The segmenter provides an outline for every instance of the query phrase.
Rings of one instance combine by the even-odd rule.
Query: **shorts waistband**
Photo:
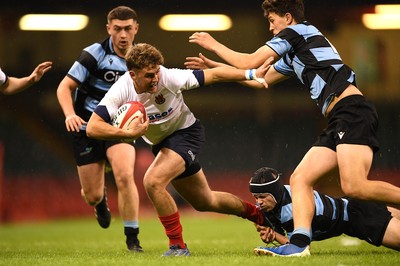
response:
[[[332,117],[332,116],[336,111],[336,110],[344,105],[351,103],[357,103],[365,101],[365,97],[362,95],[357,94],[353,95],[350,95],[345,97],[337,102],[328,115],[328,119]]]

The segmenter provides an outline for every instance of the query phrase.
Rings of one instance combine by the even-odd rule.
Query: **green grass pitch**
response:
[[[252,252],[253,248],[264,244],[258,239],[258,234],[251,223],[243,219],[231,216],[193,212],[182,214],[181,218],[184,229],[184,236],[192,255],[191,257],[160,257],[168,248],[168,241],[156,216],[150,215],[140,219],[140,239],[145,252],[140,254],[129,253],[126,249],[121,220],[114,219],[110,227],[106,230],[99,227],[95,219],[82,219],[53,221],[37,223],[9,224],[0,225],[0,265],[128,265],[132,266],[145,265],[183,265],[188,266],[197,265],[218,266],[275,265],[372,265],[400,265],[400,253],[383,247],[375,247],[354,238],[340,237],[312,244],[312,256],[305,258],[276,258],[264,256],[255,256]]]

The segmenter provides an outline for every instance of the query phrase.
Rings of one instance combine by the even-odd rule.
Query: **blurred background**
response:
[[[71,140],[65,129],[64,118],[56,97],[56,88],[83,48],[106,38],[106,14],[117,5],[128,5],[138,12],[140,28],[135,41],[153,44],[163,52],[166,66],[182,68],[186,56],[194,56],[201,52],[210,58],[218,60],[213,54],[189,43],[188,38],[193,31],[164,31],[159,28],[158,21],[165,14],[226,14],[232,19],[232,26],[229,30],[209,32],[218,40],[234,50],[245,52],[253,52],[272,37],[267,20],[263,16],[260,0],[237,1],[207,0],[198,1],[186,0],[77,1],[53,1],[47,0],[29,1],[16,0],[0,2],[0,68],[10,76],[22,77],[30,74],[39,62],[53,60],[53,67],[40,82],[22,93],[10,96],[0,95],[0,222],[11,222],[91,215],[94,211],[84,203],[80,196],[80,186],[72,153]],[[325,125],[325,120],[310,97],[308,92],[297,80],[288,80],[268,90],[257,91],[232,83],[219,84],[185,92],[186,103],[206,127],[207,141],[201,157],[202,164],[212,188],[232,192],[251,201],[247,188],[248,179],[254,171],[263,166],[273,167],[282,172],[287,179]],[[362,13],[374,13],[374,4],[393,4],[397,1],[364,0],[354,1],[339,0],[333,1],[305,0],[306,19],[319,28],[338,50],[344,62],[355,70],[359,87],[376,106],[380,117],[379,137],[382,147],[375,157],[371,173],[371,179],[382,179],[400,186],[400,62],[399,54],[400,30],[372,30],[365,27],[361,21]],[[41,14],[86,14],[89,18],[89,25],[81,31],[20,31],[18,24],[20,17],[28,13]],[[146,145],[139,139],[136,180],[141,196],[142,211],[152,210],[142,187],[143,174],[153,157]],[[341,195],[337,177],[333,176],[319,185],[321,191],[335,195]],[[107,173],[111,210],[117,212],[116,195],[112,174]]]

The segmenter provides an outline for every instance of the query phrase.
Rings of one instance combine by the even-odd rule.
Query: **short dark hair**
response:
[[[132,8],[125,6],[118,6],[110,11],[107,16],[107,22],[110,23],[111,23],[112,20],[116,19],[123,20],[127,20],[132,19],[135,21],[139,20],[138,19],[137,13]]]
[[[264,16],[266,16],[267,17],[270,12],[276,13],[277,15],[281,17],[285,15],[286,13],[290,13],[293,17],[296,22],[299,23],[305,20],[304,11],[304,5],[303,0],[265,0],[262,4],[262,8],[264,11]]]
[[[125,57],[126,63],[128,70],[138,69],[142,69],[148,67],[153,67],[158,65],[162,65],[164,63],[164,59],[161,53],[158,49],[151,45],[146,43],[139,43],[129,48]]]

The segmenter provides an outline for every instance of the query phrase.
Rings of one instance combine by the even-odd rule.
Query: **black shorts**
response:
[[[185,163],[185,171],[175,179],[190,176],[198,172],[201,168],[198,157],[200,153],[202,145],[205,143],[205,130],[203,126],[198,119],[194,124],[187,128],[176,131],[163,140],[161,143],[152,146],[152,153],[156,156],[161,149],[165,147],[170,149],[174,151],[180,155],[184,159]]]
[[[344,226],[344,234],[358,238],[366,241],[371,244],[377,246],[381,246],[382,242],[385,232],[389,223],[392,218],[391,213],[387,209],[386,205],[381,203],[362,201],[360,200],[348,199],[349,201],[347,210],[349,219],[348,226]]]
[[[366,145],[370,146],[373,150],[375,152],[379,150],[379,142],[377,138],[378,120],[378,116],[375,107],[370,103],[361,95],[353,95],[344,98],[337,103],[329,114],[328,119],[328,124],[313,146],[320,146],[327,147],[335,151],[338,144],[353,144]]]
[[[108,141],[100,140],[88,138],[85,131],[81,131],[73,134],[73,147],[75,160],[78,166],[86,165],[108,159],[106,158],[106,150],[113,145],[121,143],[122,142],[118,140]]]

